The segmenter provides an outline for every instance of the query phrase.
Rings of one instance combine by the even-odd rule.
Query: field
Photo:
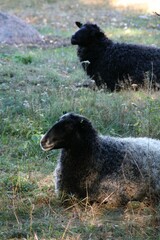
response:
[[[116,41],[160,46],[160,17],[145,9],[134,6],[134,8],[114,7],[111,1],[90,1],[80,0],[75,3],[71,0],[59,1],[54,0],[4,1],[0,0],[1,10],[17,15],[31,24],[47,39],[45,45],[27,46],[0,46],[0,170],[1,174],[0,185],[0,207],[1,211],[0,220],[0,239],[55,240],[151,240],[160,240],[160,206],[155,206],[147,202],[131,202],[126,207],[119,209],[107,209],[102,205],[95,204],[91,205],[86,201],[79,201],[72,196],[66,204],[55,197],[52,173],[55,167],[59,151],[43,152],[39,146],[40,138],[53,123],[61,116],[64,111],[73,111],[87,116],[93,123],[97,130],[103,134],[108,134],[114,136],[146,136],[160,139],[160,92],[155,92],[149,89],[141,89],[136,92],[130,89],[112,93],[101,90],[94,91],[88,88],[77,88],[76,84],[82,83],[88,79],[81,67],[76,54],[76,47],[70,45],[70,37],[76,30],[75,21],[92,21],[96,23],[106,32],[107,36]]]

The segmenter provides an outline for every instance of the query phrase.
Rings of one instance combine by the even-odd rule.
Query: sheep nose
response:
[[[46,141],[45,136],[42,136],[41,140],[40,141],[40,145],[42,148],[46,145]]]
[[[72,35],[71,40],[71,44],[75,45],[76,43],[77,45],[77,42],[74,35]]]

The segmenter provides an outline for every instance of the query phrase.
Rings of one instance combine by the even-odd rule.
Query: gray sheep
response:
[[[82,65],[88,76],[90,76],[95,82],[98,87],[107,87],[110,91],[119,90],[124,86],[142,86],[146,85],[148,88],[152,87],[155,89],[160,89],[160,48],[138,45],[134,44],[120,43],[116,43],[109,39],[103,32],[96,24],[89,23],[83,24],[77,21],[76,24],[80,29],[72,36],[71,41],[72,45],[78,45],[78,49],[77,54]]]
[[[54,149],[62,149],[55,171],[55,189],[58,194],[64,193],[68,194],[72,194],[80,198],[84,198],[88,197],[90,201],[105,202],[110,205],[119,206],[125,204],[131,200],[142,200],[146,197],[157,199],[160,193],[160,141],[149,138],[134,138],[130,137],[126,138],[121,138],[99,135],[88,119],[80,115],[72,113],[68,113],[63,115],[41,139],[41,146],[44,151],[48,151]]]

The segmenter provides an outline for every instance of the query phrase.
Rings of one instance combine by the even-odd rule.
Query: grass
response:
[[[42,135],[59,117],[65,111],[73,111],[83,114],[88,117],[101,134],[109,134],[113,136],[149,136],[155,138],[160,138],[160,93],[143,90],[136,92],[130,90],[114,93],[108,93],[101,91],[93,91],[89,89],[76,88],[75,84],[89,79],[82,70],[76,55],[76,49],[72,46],[56,48],[49,47],[15,46],[0,46],[0,53],[0,169],[1,173],[0,188],[0,206],[1,210],[0,221],[0,239],[25,239],[29,240],[36,239],[62,239],[91,239],[95,240],[100,239],[146,240],[160,239],[160,232],[158,227],[160,211],[159,206],[149,206],[144,203],[133,203],[121,209],[107,209],[103,206],[89,205],[85,200],[81,202],[71,197],[68,203],[63,204],[55,197],[52,177],[59,151],[45,153],[40,149],[39,142]],[[69,0],[62,3],[55,1],[43,1],[39,4],[35,1],[17,1],[18,4],[11,5],[9,1],[3,1],[2,10],[8,10],[13,13],[17,13],[25,19],[28,17],[39,30],[45,35],[52,34],[63,39],[68,38],[75,30],[73,23],[77,15],[80,20],[84,21],[88,18],[89,10],[93,10],[91,18],[103,27],[108,36],[117,41],[122,41],[146,44],[155,44],[160,47],[158,21],[155,16],[149,15],[145,18],[138,17],[145,13],[120,11],[107,6],[87,6],[80,4],[74,6]],[[36,20],[32,19],[35,12]],[[58,14],[63,17],[57,19]]]

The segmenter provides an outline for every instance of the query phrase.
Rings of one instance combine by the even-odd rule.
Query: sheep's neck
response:
[[[95,151],[95,146],[97,146],[96,142],[97,140],[97,136],[92,137],[87,136],[87,139],[83,138],[82,137],[82,141],[77,142],[73,143],[71,147],[67,149],[64,149],[64,150],[67,154],[71,156],[73,162],[75,160],[76,162],[79,158],[79,161],[81,161],[81,163],[87,159],[90,159],[90,155],[91,157]]]
[[[89,46],[83,47],[81,47],[79,46],[77,54],[79,58],[82,63],[83,68],[87,70],[89,69],[91,64],[96,61],[102,58],[102,57],[104,53],[105,49],[109,48],[111,45],[111,43],[106,40],[106,41],[99,42],[95,42]],[[89,61],[89,65],[85,65],[88,64],[84,61]],[[96,65],[95,67],[97,67]],[[93,69],[93,66],[92,67]]]

